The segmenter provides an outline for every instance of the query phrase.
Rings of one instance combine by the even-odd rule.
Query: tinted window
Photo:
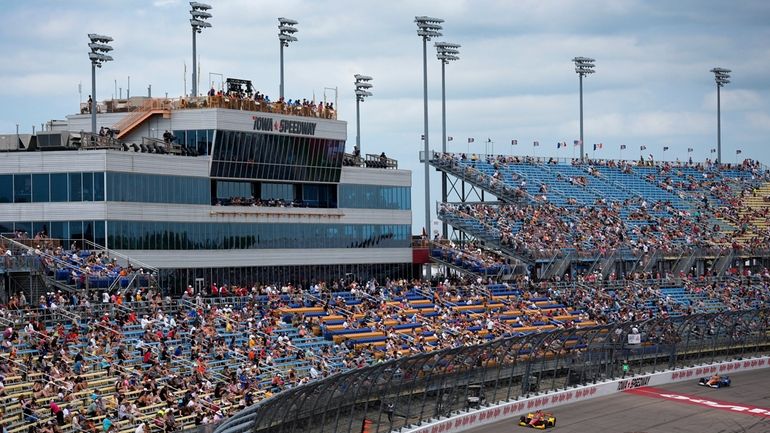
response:
[[[95,172],[93,179],[94,190],[93,199],[95,201],[104,201],[105,197],[104,184],[104,172]]]
[[[18,174],[14,176],[14,203],[25,203],[31,201],[32,184],[31,175],[27,174]]]
[[[82,177],[81,173],[68,173],[69,181],[69,195],[70,201],[82,201]]]
[[[13,202],[13,175],[0,175],[0,203],[9,203]]]
[[[50,202],[49,179],[49,174],[32,174],[32,195],[33,202]]]

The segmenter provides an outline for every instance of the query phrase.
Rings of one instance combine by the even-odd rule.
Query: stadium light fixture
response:
[[[356,123],[357,127],[356,144],[356,148],[360,154],[361,149],[360,144],[360,102],[364,101],[366,97],[372,96],[370,90],[372,87],[372,77],[358,74],[354,74],[355,81],[356,107]]]
[[[211,23],[206,20],[212,17],[211,13],[207,12],[213,8],[210,5],[193,1],[189,3],[191,8],[190,13],[192,17],[190,21],[192,29],[192,52],[193,56],[192,65],[192,88],[191,97],[198,97],[198,75],[196,63],[197,59],[196,44],[196,34],[201,33],[203,29],[212,27]]]
[[[295,20],[281,17],[279,17],[279,27],[278,25],[279,35],[278,33],[280,48],[280,82],[279,95],[282,100],[284,97],[284,56],[283,51],[284,47],[288,47],[290,42],[296,42],[297,38],[293,35],[298,31],[295,26],[299,23]]]
[[[719,67],[715,67],[709,71],[714,73],[717,90],[717,163],[722,164],[721,149],[721,100],[720,89],[726,84],[730,83],[730,76],[731,70]]]
[[[442,100],[442,152],[447,153],[446,143],[447,141],[446,122],[446,103],[445,80],[445,65],[452,61],[459,60],[459,51],[460,45],[447,42],[438,42],[434,44],[437,50],[437,57],[441,64],[441,78]],[[442,171],[442,202],[448,201],[447,174]],[[448,227],[445,221],[442,224],[442,235],[444,239],[448,239]]]
[[[90,49],[89,58],[91,62],[92,88],[90,111],[91,111],[91,133],[96,136],[96,116],[97,108],[96,85],[96,67],[101,68],[103,63],[114,60],[109,54],[113,49],[109,43],[113,41],[112,37],[92,33],[87,35],[90,41],[88,45]]]
[[[418,27],[417,34],[422,38],[423,46],[423,83],[424,105],[424,165],[425,187],[425,233],[429,238],[431,235],[431,227],[430,220],[431,210],[430,201],[429,142],[428,120],[427,69],[427,42],[433,38],[442,36],[441,32],[442,28],[443,19],[425,16],[416,16],[414,21]]]
[[[584,138],[583,115],[583,78],[588,75],[595,73],[595,59],[584,57],[576,57],[571,60],[575,63],[575,72],[579,75],[580,91],[580,160],[583,161],[585,157],[584,150]]]

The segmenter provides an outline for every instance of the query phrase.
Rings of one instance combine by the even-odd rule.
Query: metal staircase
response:
[[[171,112],[171,105],[170,101],[162,99],[148,99],[133,112],[126,116],[111,127],[117,132],[116,138],[120,140],[126,137],[132,131],[153,115],[160,114],[165,118],[170,118]]]

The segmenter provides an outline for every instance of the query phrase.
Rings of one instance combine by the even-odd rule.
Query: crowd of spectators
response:
[[[440,259],[445,262],[461,267],[477,274],[486,275],[508,275],[513,271],[513,267],[510,263],[510,258],[506,258],[502,253],[489,251],[474,243],[456,244],[450,241],[442,241],[440,240],[432,243],[431,248],[431,253],[432,257]]]
[[[622,161],[604,160],[572,161],[570,166],[580,168],[584,175],[568,170],[559,171],[557,160],[510,156],[488,156],[484,158],[485,170],[480,169],[478,155],[437,154],[433,162],[454,171],[461,170],[461,174],[502,197],[509,197],[504,205],[472,204],[459,205],[442,204],[440,215],[471,223],[469,229],[482,230],[478,235],[497,240],[501,246],[529,258],[544,258],[556,255],[603,256],[617,250],[628,251],[637,256],[657,252],[665,254],[718,249],[762,248],[770,238],[767,227],[769,207],[745,209],[738,204],[746,194],[757,194],[757,187],[770,180],[770,174],[755,161],[747,160],[740,164],[717,166],[712,160],[701,163],[686,162]],[[662,192],[647,196],[643,190],[618,196],[603,197],[599,191],[590,188],[593,176],[602,179],[603,185],[623,180],[626,175],[630,183],[627,189],[640,188],[635,179],[641,179],[659,188]],[[557,204],[551,203],[552,185],[567,190],[563,183],[587,192],[580,203],[575,197],[566,197]],[[521,165],[542,167],[544,174],[535,176],[536,188],[532,189],[526,176],[530,171],[516,169]],[[601,167],[612,168],[617,175],[611,180],[602,173]],[[740,236],[746,233],[754,235],[747,240]],[[585,197],[593,197],[589,203]]]
[[[326,103],[322,102],[315,103],[314,100],[302,99],[286,99],[282,97],[274,101],[267,95],[258,91],[251,93],[243,91],[233,91],[229,92],[219,91],[212,87],[208,93],[208,106],[213,107],[229,108],[285,114],[309,117],[317,117],[329,119],[336,119],[336,113],[334,104],[330,102]],[[189,104],[195,103],[191,100]]]
[[[22,293],[12,294],[0,311],[3,334],[0,343],[0,424],[8,433],[78,431],[127,432],[176,431],[189,426],[213,424],[272,394],[343,371],[427,351],[481,343],[490,339],[547,329],[571,329],[594,325],[721,310],[743,310],[765,305],[770,301],[770,270],[721,280],[665,275],[633,275],[619,281],[613,273],[606,282],[596,272],[567,277],[570,281],[531,281],[526,274],[498,285],[488,277],[466,279],[317,282],[304,287],[292,284],[212,285],[203,293],[188,287],[178,300],[163,295],[151,282],[140,287],[93,288],[87,284],[91,279],[144,274],[143,270],[120,265],[104,251],[83,251],[76,245],[57,245],[40,232],[32,239],[24,232],[15,234],[17,245],[2,244],[0,254],[36,256],[49,271],[67,273],[70,290],[53,290],[31,301]],[[598,200],[590,206],[559,206],[526,193],[526,178],[516,178],[510,191],[529,201],[525,204],[443,204],[439,214],[475,221],[508,249],[542,257],[568,249],[580,254],[606,254],[621,248],[643,253],[724,242],[728,237],[700,209],[686,210],[664,200],[649,203],[639,196],[619,202]],[[704,167],[702,180],[675,173],[677,167],[698,168],[690,163],[671,167],[644,180],[662,187],[704,196],[703,208],[719,208],[727,220],[748,223],[768,216],[767,210],[753,210],[748,214],[729,210],[734,196]],[[433,245],[442,259],[485,270],[509,266],[504,256],[474,243],[459,245],[442,241]],[[752,173],[747,182],[736,180],[729,186],[744,196],[752,194],[755,163],[735,169]],[[563,179],[584,188],[600,173],[589,167],[587,173]],[[499,176],[470,172],[488,185],[510,184]],[[607,162],[631,173],[639,164]],[[376,336],[376,342],[348,337],[358,332]],[[668,289],[681,284],[687,296],[675,296]],[[538,186],[542,198],[550,192],[548,183]],[[495,164],[522,162],[507,156]],[[667,338],[665,328],[657,338]],[[644,167],[660,167],[646,161]],[[238,205],[255,205],[245,200]]]
[[[32,302],[15,293],[0,310],[0,322],[4,330],[0,345],[1,400],[4,408],[0,422],[9,431],[59,432],[68,428],[94,433],[98,431],[175,431],[185,426],[212,424],[243,408],[280,391],[345,370],[421,352],[480,343],[529,329],[571,328],[700,311],[697,303],[686,305],[664,295],[665,280],[626,280],[603,285],[589,274],[571,283],[531,282],[525,275],[493,289],[489,279],[401,280],[315,283],[305,287],[297,285],[213,285],[201,294],[190,287],[175,301],[151,286],[124,290],[53,291]],[[689,291],[718,299],[725,309],[738,310],[768,300],[770,275],[766,269],[752,280],[717,281],[695,280],[683,282]],[[54,249],[53,253],[76,261],[93,271],[108,272],[113,260],[98,253]],[[385,336],[374,345],[350,338],[334,339],[327,317],[340,317],[340,332],[365,331]],[[453,253],[473,250],[447,245]],[[40,249],[32,253],[46,257],[50,252]],[[488,256],[489,264],[499,263],[499,259]]]
[[[291,201],[282,199],[283,198],[276,199],[272,198],[268,199],[258,199],[253,197],[240,197],[220,198],[213,204],[216,206],[241,206],[264,207],[278,207],[282,208],[291,207],[308,207],[307,204],[300,200],[295,200]]]

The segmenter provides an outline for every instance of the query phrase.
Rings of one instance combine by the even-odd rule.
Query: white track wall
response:
[[[430,421],[418,427],[402,430],[402,433],[457,433],[507,419],[513,420],[524,414],[541,409],[548,409],[571,403],[584,401],[621,392],[629,389],[685,381],[697,381],[699,377],[711,375],[715,372],[726,374],[770,367],[770,357],[764,356],[744,360],[709,364],[685,369],[669,370],[658,373],[629,377],[561,391],[547,393],[465,412],[449,417]]]

